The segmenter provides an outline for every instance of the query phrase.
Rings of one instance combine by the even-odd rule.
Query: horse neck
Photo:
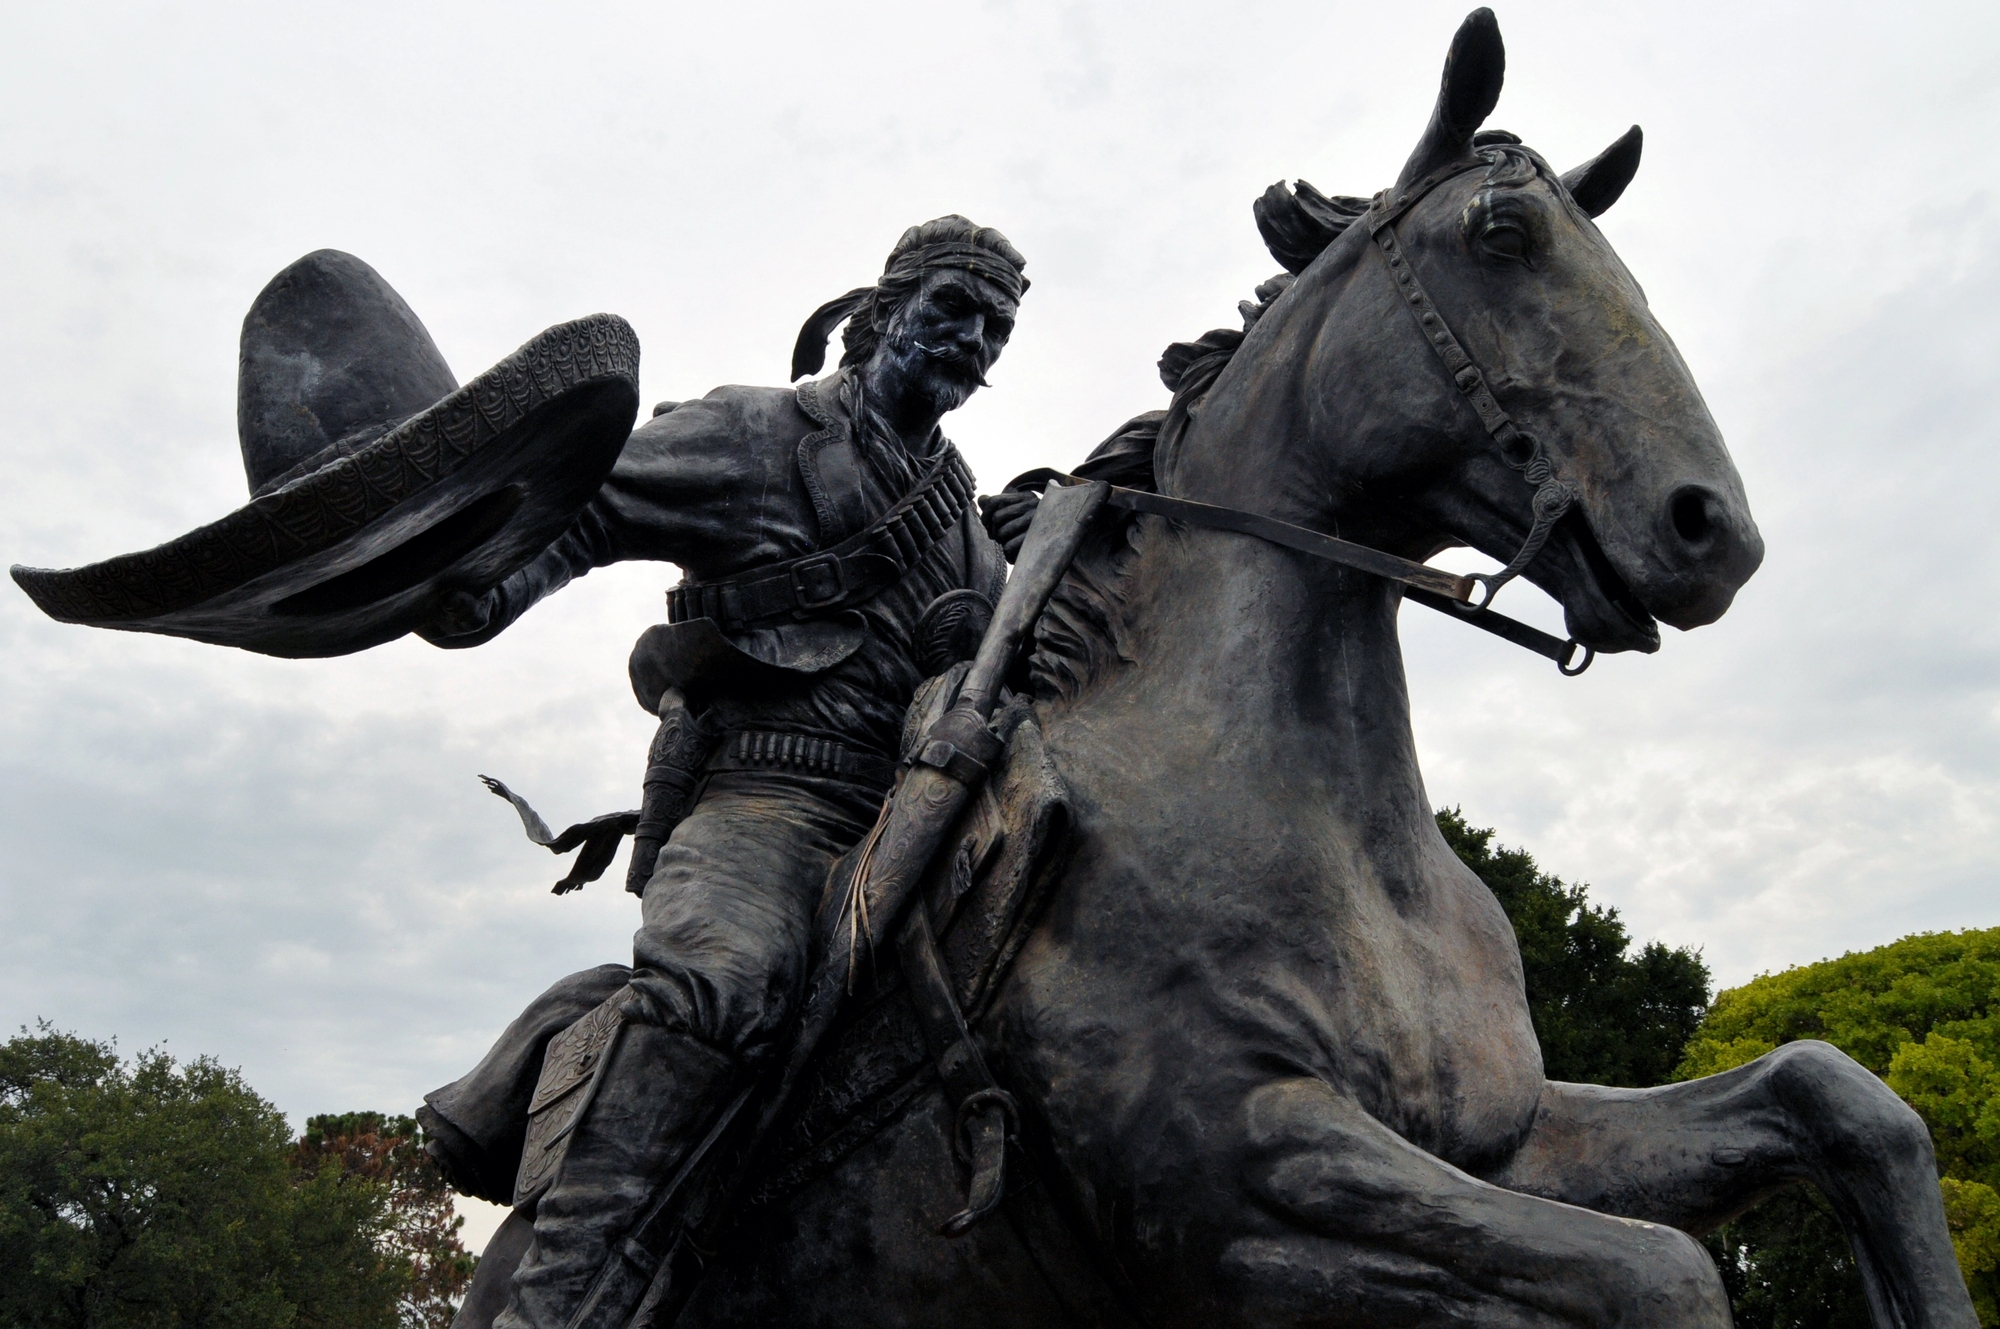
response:
[[[1415,755],[1397,626],[1400,599],[1388,582],[1244,535],[1197,529],[1170,531],[1160,519],[1147,519],[1126,577],[1127,668],[1116,690],[1138,705],[1121,708],[1142,726],[1169,726],[1214,750],[1217,760],[1241,762],[1242,777],[1289,791],[1366,832],[1367,843],[1407,842],[1431,817]],[[1326,529],[1340,525],[1324,511],[1338,448],[1313,435],[1309,377],[1323,341],[1354,266],[1351,261],[1318,264],[1254,329],[1163,467],[1168,492]]]

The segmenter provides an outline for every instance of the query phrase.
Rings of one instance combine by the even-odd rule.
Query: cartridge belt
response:
[[[667,592],[669,623],[708,617],[727,633],[830,614],[866,602],[892,586],[959,521],[975,494],[972,473],[954,447],[948,441],[914,488],[860,533],[830,548],[735,576],[707,582],[683,582]]]
[[[705,767],[710,772],[762,769],[787,769],[806,774],[833,777],[886,788],[894,775],[895,763],[889,758],[827,739],[800,734],[746,729],[726,733]]]

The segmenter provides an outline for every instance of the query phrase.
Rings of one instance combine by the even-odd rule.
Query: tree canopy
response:
[[[384,1188],[389,1222],[378,1243],[407,1273],[398,1295],[399,1320],[404,1329],[448,1329],[476,1265],[476,1258],[464,1249],[457,1235],[464,1221],[456,1216],[448,1181],[425,1152],[423,1132],[414,1118],[367,1112],[312,1116],[292,1153],[295,1176],[310,1177],[329,1170],[347,1181],[362,1181]]]
[[[370,1113],[315,1119],[303,1140],[294,1140],[281,1112],[209,1057],[179,1063],[157,1048],[123,1061],[112,1046],[43,1028],[0,1045],[0,1323],[15,1329],[408,1329],[445,1325],[472,1263],[458,1245],[443,1184],[417,1150],[414,1123]]]
[[[1788,1041],[1814,1037],[1832,1043],[1877,1074],[1926,1121],[1937,1152],[1943,1194],[1957,1254],[1983,1325],[2000,1325],[2000,1006],[2000,929],[1915,935],[1885,946],[1765,976],[1720,994],[1683,1055],[1677,1078],[1691,1078],[1739,1066]],[[1815,1194],[1796,1187],[1724,1229],[1711,1243],[1738,1300],[1738,1321],[1744,1328],[1867,1325],[1857,1274],[1828,1208]]]
[[[1586,885],[1570,885],[1542,871],[1527,850],[1493,846],[1493,829],[1470,828],[1457,807],[1437,812],[1439,829],[1463,862],[1492,890],[1514,927],[1520,947],[1530,1011],[1549,1079],[1642,1088],[1669,1080],[1704,1012],[1710,991],[1709,969],[1697,951],[1649,942],[1632,955],[1631,939],[1616,909],[1590,904]]]

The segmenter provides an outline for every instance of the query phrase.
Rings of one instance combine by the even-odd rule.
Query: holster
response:
[[[680,689],[668,687],[661,694],[656,712],[661,720],[651,743],[626,888],[632,894],[643,895],[657,862],[659,852],[689,808],[712,742],[689,707]]]

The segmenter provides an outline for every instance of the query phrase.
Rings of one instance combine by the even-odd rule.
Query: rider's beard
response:
[[[963,355],[953,346],[928,344],[907,333],[892,335],[888,349],[897,378],[901,381],[903,391],[914,395],[936,415],[946,414],[960,406],[983,384],[983,354]]]

